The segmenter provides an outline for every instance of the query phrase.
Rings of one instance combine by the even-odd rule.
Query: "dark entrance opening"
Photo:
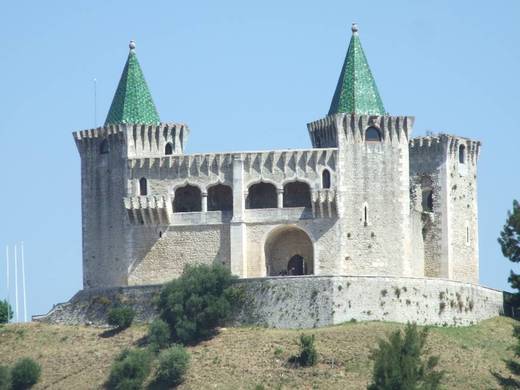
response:
[[[298,255],[294,255],[289,261],[288,263],[287,270],[288,275],[304,275],[306,274],[304,258],[302,256]]]

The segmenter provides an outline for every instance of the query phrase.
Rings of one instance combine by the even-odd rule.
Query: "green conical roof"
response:
[[[340,113],[366,114],[375,115],[385,115],[385,110],[374,79],[371,72],[359,38],[357,24],[352,24],[352,35],[346,56],[329,111],[329,115]]]
[[[129,45],[130,51],[124,68],[104,125],[113,124],[129,123],[136,124],[158,124],[160,121],[159,116],[153,101],[135,52],[135,44],[132,40]]]

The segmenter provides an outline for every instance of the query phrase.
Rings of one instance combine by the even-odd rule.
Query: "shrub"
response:
[[[300,352],[299,351],[298,361],[301,366],[314,366],[317,362],[317,352],[315,346],[315,335],[307,335],[301,334],[299,342]]]
[[[9,303],[5,300],[1,300],[0,303],[0,324],[8,323],[12,318],[13,317],[13,313],[12,308]]]
[[[148,336],[148,342],[152,350],[156,352],[169,346],[170,339],[170,330],[167,323],[160,319],[156,319],[149,325]]]
[[[16,390],[28,389],[38,382],[41,372],[41,368],[39,364],[30,358],[22,358],[15,363],[11,370],[11,384],[13,389]]]
[[[163,384],[174,386],[180,384],[184,380],[184,376],[188,368],[190,357],[185,348],[181,345],[177,344],[168,349],[163,351],[159,356],[159,362],[157,372],[157,381]]]
[[[143,383],[149,375],[151,368],[151,355],[147,350],[141,349],[135,349],[131,350],[125,350],[119,355],[112,365],[110,375],[107,384],[107,389],[120,390],[137,390],[142,388]]]
[[[6,366],[0,365],[0,390],[9,390],[11,387],[11,376],[9,368]]]
[[[440,388],[440,382],[444,374],[444,371],[435,371],[438,361],[438,357],[432,355],[427,359],[423,359],[424,349],[427,336],[427,328],[418,333],[416,325],[408,324],[405,329],[404,338],[400,330],[398,330],[390,335],[388,341],[380,340],[378,349],[372,352],[371,360],[374,360],[374,365],[372,377],[372,383],[368,386],[368,390],[412,389],[425,389],[434,390]]]
[[[164,286],[159,296],[158,305],[161,317],[169,326],[173,339],[185,343],[191,343],[211,336],[214,332],[216,327],[220,325],[230,316],[233,305],[239,301],[239,289],[232,286],[234,279],[229,270],[220,265],[188,265],[179,278],[168,283]]]
[[[120,330],[126,329],[131,325],[133,320],[135,316],[135,311],[131,307],[125,306],[113,308],[108,312],[108,324],[115,327]]]

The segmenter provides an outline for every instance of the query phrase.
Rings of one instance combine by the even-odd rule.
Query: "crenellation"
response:
[[[328,115],[306,125],[313,148],[183,154],[190,132],[186,124],[160,121],[151,99],[127,112],[111,109],[105,126],[72,133],[81,157],[84,288],[160,283],[178,276],[187,264],[223,264],[240,278],[321,275],[385,278],[417,278],[419,284],[433,278],[472,283],[478,283],[477,162],[481,146],[480,141],[444,134],[412,138],[415,117],[390,115],[385,110],[374,82],[369,74],[361,85],[350,86],[340,82]],[[126,107],[117,97],[114,107]]]

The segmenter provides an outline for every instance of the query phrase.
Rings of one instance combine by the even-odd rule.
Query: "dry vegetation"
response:
[[[316,335],[319,363],[316,367],[295,369],[287,365],[287,359],[297,351],[296,341],[301,331],[254,328],[232,328],[222,329],[217,337],[189,349],[192,359],[186,382],[179,388],[184,389],[252,389],[262,384],[265,389],[364,389],[369,379],[371,363],[368,357],[377,339],[402,326],[394,323],[369,322],[365,323],[350,323],[333,327],[305,331]],[[104,330],[86,327],[29,324],[25,325],[11,325],[0,328],[0,363],[11,363],[21,356],[29,356],[38,360],[43,367],[42,380],[35,388],[62,389],[99,389],[107,377],[111,362],[123,347],[138,345],[146,330],[145,326],[134,326],[112,337],[101,337]],[[448,372],[444,381],[446,389],[482,389],[499,388],[491,372],[496,371],[507,374],[503,360],[513,355],[509,348],[513,343],[512,330],[514,321],[506,318],[496,318],[468,328],[432,328],[429,337],[429,348],[432,353],[440,355],[440,367]]]

